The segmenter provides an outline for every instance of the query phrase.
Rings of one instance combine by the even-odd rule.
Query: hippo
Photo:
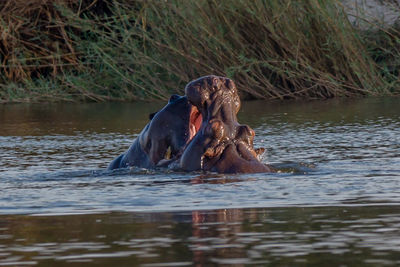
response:
[[[179,161],[179,167],[186,171],[194,171],[199,170],[212,171],[220,173],[246,173],[271,172],[272,169],[259,161],[259,155],[265,150],[261,149],[254,149],[253,144],[255,133],[248,125],[238,124],[237,115],[241,105],[235,84],[231,79],[212,75],[208,75],[197,79],[189,83],[185,88],[185,93],[189,102],[201,113],[202,121],[199,130],[193,139],[187,144]]]
[[[255,132],[249,126],[238,123],[237,114],[240,108],[240,100],[234,82],[228,78],[210,75],[196,79],[185,86],[185,96],[173,95],[165,107],[150,117],[150,121],[135,140],[129,149],[110,163],[108,170],[132,166],[147,168],[166,167],[173,170],[194,171],[209,171],[221,173],[248,173],[269,172],[273,171],[270,167],[260,162],[259,157],[264,149],[254,149],[253,143]]]
[[[145,168],[154,168],[158,166],[163,166],[174,159],[181,154],[184,147],[195,135],[200,127],[202,118],[200,113],[195,106],[189,103],[186,96],[172,95],[169,100],[167,105],[160,110],[149,117],[150,121],[144,128],[127,151],[116,158],[109,164],[108,169],[110,170],[127,167],[134,166]]]

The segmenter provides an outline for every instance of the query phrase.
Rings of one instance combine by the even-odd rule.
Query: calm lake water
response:
[[[0,111],[0,266],[62,266],[66,265],[141,266],[212,266],[219,265],[250,266],[276,265],[283,266],[373,266],[400,265],[400,98],[373,98],[369,99],[347,99],[324,101],[275,103],[259,101],[244,103],[239,116],[239,121],[250,125],[256,132],[255,146],[267,148],[263,161],[280,169],[280,173],[266,174],[228,175],[208,173],[182,173],[136,169],[109,172],[104,170],[110,161],[125,150],[147,122],[149,114],[159,109],[163,103],[2,105]]]

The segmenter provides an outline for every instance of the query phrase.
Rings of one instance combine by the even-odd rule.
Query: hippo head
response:
[[[153,168],[157,166],[166,166],[177,159],[181,155],[184,148],[191,139],[195,136],[201,125],[202,117],[200,113],[196,107],[190,104],[186,96],[172,95],[167,105],[157,112],[150,115],[150,121],[135,140],[127,151],[116,158],[109,164],[108,169],[110,170],[132,166],[147,168]]]
[[[157,112],[150,115],[150,121],[139,136],[139,142],[143,151],[149,158],[151,165],[155,166],[162,164],[163,160],[167,160],[175,158],[182,153],[182,151],[185,146],[196,134],[200,127],[202,118],[200,113],[197,108],[189,103],[186,96],[172,95],[167,105]]]
[[[237,114],[240,108],[240,100],[234,82],[228,78],[215,76],[205,76],[191,82],[185,88],[186,96],[173,95],[166,106],[156,113],[150,115],[150,121],[135,140],[128,151],[113,160],[108,167],[110,170],[123,167],[134,166],[147,168],[162,167],[167,167],[189,171],[203,170],[208,171],[215,171],[221,173],[236,173],[269,172],[270,168],[258,161],[258,155],[263,149],[254,150],[253,146],[254,132],[249,126],[239,124],[237,120]]]
[[[191,82],[185,87],[185,91],[188,101],[197,108],[201,115],[197,115],[197,119],[201,118],[201,124],[196,134],[184,150],[179,162],[180,168],[188,171],[201,170],[214,171],[222,173],[236,173],[267,172],[271,170],[258,160],[258,154],[262,151],[253,149],[254,132],[249,126],[239,124],[237,120],[237,114],[240,108],[240,100],[234,82],[228,78],[210,75],[200,78]]]

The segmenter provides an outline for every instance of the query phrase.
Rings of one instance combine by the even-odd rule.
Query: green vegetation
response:
[[[194,1],[180,0],[163,1],[155,0],[79,0],[5,0],[0,2],[0,102],[43,101],[120,101],[166,99],[173,93],[182,93],[186,83],[200,76],[211,74],[227,76],[235,80],[243,97],[267,99],[308,98],[327,98],[339,96],[378,95],[399,94],[400,44],[400,33],[396,29],[378,28],[368,31],[361,31],[351,26],[338,0],[308,0],[304,1],[258,0],[254,1],[240,0],[198,0]]]

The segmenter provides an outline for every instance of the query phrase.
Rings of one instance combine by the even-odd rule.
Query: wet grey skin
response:
[[[190,136],[190,117],[193,106],[188,101],[186,96],[172,95],[167,105],[156,113],[150,115],[150,121],[135,140],[127,151],[116,158],[109,164],[108,169],[109,170],[133,166],[145,168],[153,168],[157,166],[162,166],[166,165],[181,153],[186,144],[189,140]]]

